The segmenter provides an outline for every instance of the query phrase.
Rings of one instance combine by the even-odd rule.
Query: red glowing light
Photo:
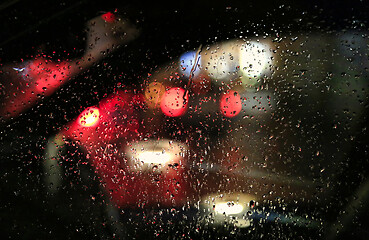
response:
[[[183,88],[175,87],[177,88],[172,88],[167,91],[166,91],[161,100],[161,104],[160,104],[162,112],[166,115],[172,117],[177,117],[183,115],[186,111],[188,104],[188,92],[185,97],[185,91]]]
[[[220,100],[220,110],[223,115],[230,118],[237,116],[240,112],[242,108],[242,104],[241,101],[240,96],[237,91],[229,90],[231,91],[227,91],[227,93],[223,94]]]
[[[109,12],[106,13],[101,16],[103,20],[109,23],[113,23],[116,19],[115,15],[113,13]]]
[[[80,125],[86,127],[90,127],[95,126],[98,122],[100,113],[98,109],[93,107],[89,107],[91,108],[88,108],[79,115],[78,121]]]
[[[39,92],[50,92],[56,88],[61,85],[62,82],[70,76],[70,71],[66,63],[61,63],[57,64],[47,60],[43,59],[36,59],[30,64],[27,70],[30,78],[35,81],[36,89]]]

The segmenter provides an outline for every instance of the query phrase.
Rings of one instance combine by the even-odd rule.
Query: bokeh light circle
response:
[[[221,112],[225,117],[232,118],[238,115],[240,112],[242,108],[242,104],[240,96],[237,91],[229,90],[221,96],[220,103],[220,110]]]
[[[172,117],[176,117],[181,116],[186,112],[188,104],[188,92],[185,97],[185,90],[182,88],[178,87],[174,87],[166,91],[161,100],[161,104],[160,104],[162,112],[166,115]]]

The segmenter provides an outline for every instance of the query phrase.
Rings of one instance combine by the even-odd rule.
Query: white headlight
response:
[[[149,170],[156,166],[155,170],[156,169],[164,167],[170,164],[181,163],[185,155],[187,148],[185,145],[166,139],[160,140],[151,140],[135,142],[129,144],[125,151],[128,157],[128,161],[132,171],[142,171]]]
[[[270,48],[267,44],[254,41],[249,42],[241,45],[239,56],[239,60],[240,70],[243,78],[242,80],[245,84],[249,85],[253,85],[256,83],[256,79],[269,72],[270,72],[270,68],[272,63],[272,53]]]
[[[222,202],[216,203],[214,210],[216,212],[221,214],[230,215],[238,214],[243,212],[244,208],[241,204],[237,203],[234,203],[233,201],[231,202]]]
[[[161,151],[143,151],[145,152],[140,152],[138,155],[137,160],[141,161],[142,163],[151,164],[164,164],[168,163],[171,159],[172,157],[170,153],[168,153]]]

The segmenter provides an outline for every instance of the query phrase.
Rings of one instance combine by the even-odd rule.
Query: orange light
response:
[[[98,123],[100,112],[99,114],[99,109],[93,107],[89,107],[91,108],[87,108],[84,112],[83,111],[80,115],[78,119],[79,119],[79,124],[82,126],[86,127],[90,127],[94,126]]]
[[[238,115],[240,112],[242,108],[242,104],[241,101],[240,96],[236,91],[230,90],[231,91],[227,91],[227,93],[223,94],[223,95],[220,100],[220,110],[223,115],[229,118],[232,118]]]
[[[188,104],[188,94],[187,92],[185,97],[185,91],[183,88],[175,87],[170,89],[163,95],[163,96],[161,100],[161,109],[164,114],[171,117],[177,117],[182,115],[186,112]]]
[[[147,87],[145,90],[145,96],[147,105],[151,108],[156,108],[160,106],[161,97],[163,96],[165,92],[165,88],[163,84],[159,82],[151,82]]]

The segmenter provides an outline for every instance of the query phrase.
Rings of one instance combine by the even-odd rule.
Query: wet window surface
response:
[[[231,3],[195,2],[174,2],[169,5],[107,2],[69,1],[51,3],[18,1],[6,1],[0,4],[1,31],[0,36],[0,153],[1,235],[11,239],[227,239],[364,239],[369,235],[366,219],[368,215],[368,135],[367,131],[369,76],[368,5],[363,1],[328,3],[309,1],[280,3],[235,1]]]

